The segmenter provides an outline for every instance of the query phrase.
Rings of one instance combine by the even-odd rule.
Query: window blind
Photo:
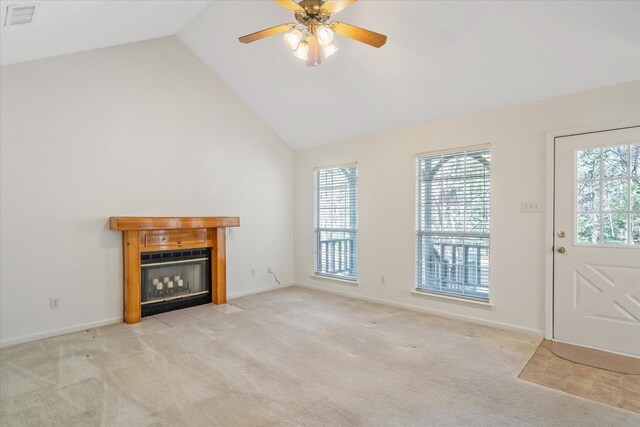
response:
[[[331,276],[354,280],[357,278],[357,209],[358,199],[357,176],[357,165],[346,165],[336,167],[315,169],[314,179],[314,195],[315,267],[315,274]]]
[[[478,148],[465,151],[419,156],[417,160],[417,214],[416,286],[419,290],[423,290],[485,300],[489,299],[489,252],[490,228],[490,148]]]

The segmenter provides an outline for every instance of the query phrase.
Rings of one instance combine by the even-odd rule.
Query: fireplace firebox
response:
[[[211,302],[211,248],[141,253],[141,313],[143,317],[168,311],[204,304]]]

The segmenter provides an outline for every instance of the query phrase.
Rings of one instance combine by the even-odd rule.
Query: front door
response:
[[[554,340],[632,355],[640,356],[640,127],[628,128],[555,138],[554,284]]]

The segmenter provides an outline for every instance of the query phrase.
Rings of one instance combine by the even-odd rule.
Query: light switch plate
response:
[[[521,204],[521,211],[526,213],[533,212],[539,212],[541,211],[540,204],[538,201],[522,201]]]

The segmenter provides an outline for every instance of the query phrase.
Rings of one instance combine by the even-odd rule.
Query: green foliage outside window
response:
[[[577,220],[578,242],[584,244],[640,245],[640,144],[634,144],[579,150],[577,152]]]

